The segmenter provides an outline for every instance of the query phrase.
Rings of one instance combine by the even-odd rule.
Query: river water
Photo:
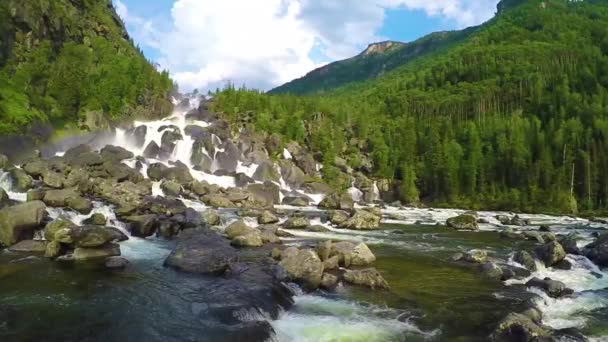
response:
[[[315,222],[327,226],[328,232],[291,231],[295,237],[283,239],[286,245],[314,245],[319,240],[365,241],[378,258],[374,265],[391,285],[391,291],[377,291],[341,285],[333,292],[297,293],[293,307],[274,318],[268,313],[258,313],[269,320],[278,341],[486,341],[498,321],[510,312],[518,312],[531,300],[544,314],[543,323],[555,329],[577,328],[592,340],[608,341],[608,275],[584,257],[571,255],[567,257],[574,267],[569,271],[540,268],[531,276],[546,277],[562,281],[576,292],[573,296],[556,299],[522,285],[528,280],[501,282],[484,279],[477,270],[450,262],[452,254],[476,248],[488,250],[491,257],[508,262],[514,251],[535,248],[531,241],[500,239],[496,212],[478,212],[487,221],[478,232],[463,232],[445,228],[445,220],[464,211],[452,209],[383,208],[384,219],[380,230],[361,232],[333,228],[322,220],[323,213],[314,207],[303,209]],[[187,275],[161,266],[175,243],[155,238],[143,239],[132,237],[121,244],[122,254],[132,263],[124,272],[104,272],[92,266],[67,266],[43,259],[2,251],[0,258],[0,341],[49,341],[209,341],[246,340],[240,332],[216,322],[206,313],[212,305],[242,285],[221,278]],[[184,113],[199,104],[193,100],[189,106],[164,120],[134,125],[145,125],[149,128],[144,146],[135,146],[127,130],[118,130],[112,140],[103,142],[125,147],[138,155],[153,140],[160,145],[164,125],[171,123],[183,132],[186,125],[208,126],[213,123],[185,120]],[[581,248],[593,240],[593,234],[608,227],[577,218],[542,215],[519,215],[532,221],[532,226],[524,229],[535,229],[541,224],[550,225],[553,232],[563,234],[577,234]],[[107,224],[124,230],[124,224],[117,220],[112,207],[96,202],[94,211],[86,216],[61,209],[48,209],[52,217],[65,217],[78,224],[94,213],[103,213],[108,219]],[[192,139],[184,134],[184,140],[178,142],[172,156],[159,162],[180,161],[191,167]],[[234,178],[190,169],[195,178],[226,187],[235,186]],[[12,191],[7,174],[1,174],[0,184],[14,200],[25,201],[25,194]],[[239,162],[236,170],[251,176],[258,165]],[[208,210],[203,203],[184,200],[185,204],[199,211]],[[235,218],[231,211],[222,211],[224,226]],[[323,198],[321,194],[306,194],[317,203]],[[145,176],[147,166],[158,160],[146,160],[141,171]],[[285,192],[293,190],[281,179],[280,184]],[[216,153],[222,153],[222,143],[218,137]],[[350,189],[353,197],[361,195],[359,189]],[[162,196],[159,184],[155,184],[154,193]],[[135,166],[134,159],[124,161],[126,165]],[[287,211],[297,209],[285,206],[277,207]],[[286,150],[282,157],[288,159],[292,156]],[[253,322],[261,317],[249,317]]]

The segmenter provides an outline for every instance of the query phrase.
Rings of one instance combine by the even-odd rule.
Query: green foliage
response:
[[[171,108],[167,95],[174,88],[167,72],[159,73],[132,44],[120,19],[116,14],[109,0],[98,1],[38,0],[19,1],[7,0],[0,5],[0,134],[23,132],[27,126],[37,122],[49,122],[57,126],[77,126],[79,120],[89,111],[101,111],[114,120],[133,115],[161,116]]]
[[[399,186],[398,191],[404,201],[494,209],[573,212],[608,209],[608,49],[608,1],[514,0],[505,2],[499,15],[443,49],[411,59],[403,59],[401,66],[378,78],[362,82],[356,82],[329,92],[327,83],[319,82],[313,77],[306,79],[306,93],[324,93],[316,96],[268,95],[257,92],[230,88],[216,94],[216,108],[231,117],[241,109],[261,113],[252,125],[263,131],[277,132],[305,144],[319,155],[332,179],[338,178],[331,166],[334,156],[340,156],[356,169],[376,177],[394,179]],[[296,127],[305,127],[304,137]],[[333,78],[331,71],[324,77]]]

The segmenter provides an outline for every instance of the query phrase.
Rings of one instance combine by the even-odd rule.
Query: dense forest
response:
[[[435,53],[404,61],[403,65],[378,78],[350,84],[316,96],[274,95],[230,87],[215,94],[215,107],[232,120],[238,120],[241,112],[254,112],[253,126],[262,131],[279,133],[285,138],[300,141],[316,152],[324,166],[323,172],[335,185],[346,188],[350,181],[342,174],[344,161],[353,169],[392,182],[399,198],[404,202],[479,208],[534,211],[587,212],[607,210],[608,204],[608,1],[526,0],[501,1],[497,16],[479,27],[463,40]],[[308,83],[308,92],[315,93],[314,84]],[[325,90],[324,83],[317,88]]]
[[[57,127],[74,126],[92,114],[113,120],[131,116],[158,116],[167,113],[172,108],[167,96],[174,87],[167,72],[159,73],[156,69],[133,44],[115,11],[110,0],[2,0],[0,4],[0,134],[24,132],[24,127],[40,122],[52,124]]]

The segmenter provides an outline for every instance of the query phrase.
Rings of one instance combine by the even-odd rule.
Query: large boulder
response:
[[[254,180],[264,182],[270,181],[273,182],[279,182],[280,176],[271,162],[262,162],[257,168],[252,177]]]
[[[335,210],[330,210],[332,211],[328,211],[328,214],[330,222],[335,225],[340,225],[345,222],[349,219],[349,216],[347,212],[343,211]]]
[[[354,215],[350,218],[339,225],[342,228],[358,230],[369,230],[378,229],[380,225],[381,216],[376,213],[367,210],[361,209],[356,209]]]
[[[283,159],[278,162],[279,167],[283,180],[289,185],[293,188],[299,188],[306,181],[307,177],[305,173],[290,160]]]
[[[125,159],[129,159],[134,157],[133,153],[121,147],[117,146],[108,145],[101,149],[100,153],[103,159],[107,161],[107,160],[119,162]]]
[[[287,196],[283,198],[282,203],[284,205],[294,206],[298,207],[302,207],[309,206],[311,201],[310,199],[306,197],[296,196]]]
[[[369,269],[355,270],[347,270],[344,274],[344,280],[349,283],[362,286],[366,286],[375,289],[375,288],[382,289],[390,289],[389,285],[379,272],[374,268],[367,268]]]
[[[140,237],[146,237],[150,236],[154,234],[157,228],[158,224],[158,217],[153,214],[148,214],[146,215],[139,215],[124,217],[123,220],[128,223],[130,231],[133,236]]]
[[[542,246],[540,246],[535,249],[535,253],[540,260],[544,262],[547,267],[553,266],[561,261],[566,257],[566,253],[561,244],[556,241],[552,241]]]
[[[491,340],[499,342],[502,341],[550,341],[552,340],[550,332],[536,323],[529,317],[522,314],[515,313],[511,313],[501,321],[495,329],[491,336]]]
[[[147,131],[147,126],[143,125],[141,125],[132,130],[132,132],[133,140],[136,146],[139,147],[143,147],[144,144],[146,139]]]
[[[376,257],[365,243],[361,242],[357,244],[346,241],[344,241],[333,243],[328,257],[339,256],[339,263],[345,267],[352,266],[366,266],[376,261]]]
[[[165,173],[168,168],[167,166],[161,163],[154,163],[149,166],[147,170],[147,174],[149,178],[155,181],[159,181],[163,179]]]
[[[105,245],[94,248],[85,248],[81,247],[75,248],[72,256],[75,261],[91,261],[104,260],[109,257],[117,256],[121,256],[120,248],[121,247],[117,244],[110,243]]]
[[[320,202],[318,206],[322,208],[329,209],[352,210],[354,207],[354,202],[350,194],[346,193],[338,194],[340,193],[334,193],[327,196]]]
[[[586,256],[599,266],[604,267],[608,266],[608,233],[601,233],[594,242],[590,244],[585,247],[583,252],[585,256]]]
[[[9,246],[14,244],[17,242],[26,238],[31,238],[34,230],[40,226],[46,216],[46,205],[40,201],[32,201],[1,209],[0,212],[0,242],[5,246]]]
[[[23,240],[9,247],[8,250],[12,252],[28,253],[37,254],[44,254],[46,250],[47,241],[41,240]]]
[[[13,189],[18,192],[25,192],[33,187],[33,180],[31,176],[26,173],[23,169],[14,168],[10,170],[10,177],[11,175]]]
[[[53,207],[65,207],[69,206],[68,200],[76,197],[80,197],[79,191],[75,188],[70,188],[68,189],[54,190],[50,190],[46,191],[44,196],[43,201],[46,205]]]
[[[258,223],[263,225],[267,224],[271,224],[279,222],[279,220],[273,213],[268,210],[264,210],[260,215],[258,218]]]
[[[295,215],[287,219],[283,224],[283,228],[288,229],[304,229],[310,226],[310,221],[307,217],[299,215]]]
[[[113,227],[91,226],[84,226],[80,227],[73,227],[71,230],[71,238],[75,247],[92,248],[99,247],[109,242],[119,242],[128,239],[121,231]]]
[[[282,258],[280,264],[286,271],[290,279],[303,285],[306,289],[311,290],[318,288],[321,283],[323,272],[323,263],[315,252],[308,249],[299,251],[295,254]]]
[[[522,265],[527,269],[533,272],[535,272],[537,269],[536,263],[534,257],[529,253],[525,251],[519,251],[514,254],[513,259],[516,262]]]
[[[226,228],[224,232],[227,236],[228,238],[233,239],[239,236],[242,236],[257,232],[259,231],[255,228],[250,227],[244,220],[239,220],[235,222],[234,222],[227,227]]]
[[[178,141],[183,140],[183,136],[182,135],[177,127],[171,127],[164,131],[161,137],[161,144],[160,148],[163,156],[167,157],[172,154]]]
[[[207,224],[211,226],[216,226],[220,224],[221,222],[221,218],[216,210],[206,210],[203,214],[203,221]]]
[[[276,205],[281,203],[280,198],[280,187],[276,184],[272,182],[265,182],[262,184],[252,184],[248,185],[246,189],[251,195],[255,201],[271,206]]]
[[[78,227],[72,221],[62,219],[58,219],[49,223],[45,226],[44,235],[46,240],[51,241],[69,244],[73,243],[72,232],[73,228],[74,229]]]
[[[339,264],[345,267],[354,266],[367,266],[374,262],[376,258],[366,244],[362,242],[356,244],[348,241],[343,241],[332,244],[328,257],[338,256],[339,260]]]
[[[241,247],[259,247],[263,245],[263,240],[260,231],[253,231],[247,234],[235,237],[231,242],[231,245]]]
[[[473,215],[469,214],[463,214],[458,216],[450,218],[446,221],[447,226],[455,229],[462,230],[478,230],[477,218]]]
[[[151,141],[146,147],[143,152],[142,155],[146,158],[158,158],[161,151],[161,150],[157,143],[153,141]]]
[[[202,201],[206,204],[215,208],[235,208],[236,206],[234,202],[233,202],[224,195],[218,194],[209,194],[204,196],[203,195]]]
[[[182,191],[182,186],[178,183],[174,181],[170,180],[165,180],[160,184],[161,189],[165,195],[175,197],[181,196],[180,195]]]
[[[228,241],[208,229],[202,228],[186,229],[179,236],[177,245],[165,261],[164,265],[188,272],[208,274],[223,274],[229,267],[233,263],[237,261],[237,254],[235,249],[230,245]]]

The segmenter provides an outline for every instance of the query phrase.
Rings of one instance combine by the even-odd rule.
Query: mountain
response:
[[[363,52],[356,56],[346,60],[334,62],[310,72],[303,77],[292,81],[269,91],[272,94],[289,93],[302,95],[320,93],[343,86],[349,83],[362,81],[378,77],[408,62],[445,48],[464,39],[476,31],[476,27],[460,31],[450,31],[433,33],[410,43],[405,43],[389,41],[370,44]]]
[[[369,74],[366,70],[382,70],[382,64],[391,56],[406,49],[408,45],[338,63],[327,71],[354,64],[365,65],[364,77],[340,78],[336,72],[326,72],[318,83],[314,77],[306,77],[280,88],[270,94],[229,88],[215,95],[215,107],[233,121],[246,111],[254,129],[264,132],[273,132],[288,140],[297,140],[316,153],[317,160],[323,163],[323,174],[337,186],[346,189],[358,172],[374,177],[385,199],[399,199],[407,203],[516,210],[565,212],[586,211],[608,211],[608,105],[608,1],[530,0],[504,0],[499,3],[496,16],[481,26],[451,35],[461,35],[429,53],[401,61],[400,65],[376,77],[379,72]],[[311,94],[307,96],[296,96],[297,92]],[[341,79],[335,83],[324,81]]]
[[[110,0],[3,0],[0,4],[0,134],[19,133],[36,124],[51,124],[57,127],[96,126],[110,120],[118,120],[132,116],[158,116],[168,112],[172,108],[167,96],[174,87],[166,71],[160,74],[134,45]]]

